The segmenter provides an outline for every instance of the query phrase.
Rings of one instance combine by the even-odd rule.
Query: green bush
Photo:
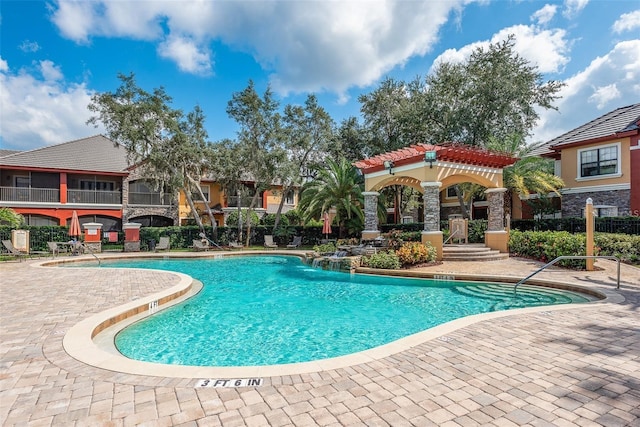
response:
[[[237,210],[233,210],[233,211],[229,213],[226,224],[231,227],[237,227],[238,221],[238,214]],[[260,219],[255,211],[251,211],[251,225],[256,226],[260,224]],[[244,228],[246,222],[247,214],[248,210],[243,208],[241,212],[242,214],[242,223]]]
[[[468,243],[483,243],[484,241],[485,233],[488,227],[488,220],[473,220],[468,222]]]
[[[568,232],[540,231],[531,231],[521,232],[513,229],[510,234],[509,247],[512,255],[536,259],[544,262],[548,262],[560,256],[583,256],[586,252],[586,242],[585,235],[581,234],[572,234]],[[586,264],[585,260],[561,260],[558,265],[571,268],[585,268]]]
[[[406,242],[395,252],[400,262],[403,266],[419,264],[435,261],[436,257],[436,250],[428,242],[426,245],[419,242]]]
[[[275,220],[276,214],[266,214],[262,219],[262,224],[269,227],[273,227],[275,223]],[[290,224],[288,218],[284,215],[280,215],[279,227],[286,227]]]
[[[599,255],[616,256],[623,262],[631,264],[640,264],[640,235],[613,234],[595,233],[594,239],[594,243]]]
[[[316,245],[313,248],[313,250],[318,253],[332,253],[336,252],[336,246],[333,242],[329,242],[324,244]]]
[[[379,252],[362,258],[363,265],[371,268],[382,269],[398,269],[401,267],[401,263],[398,257],[395,252],[390,251],[388,252]]]

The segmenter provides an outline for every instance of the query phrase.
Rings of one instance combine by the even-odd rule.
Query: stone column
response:
[[[504,223],[504,193],[508,190],[505,188],[492,188],[485,191],[488,204],[488,226],[485,235],[485,246],[498,250],[503,253],[508,253],[508,245],[509,233],[505,230]]]
[[[362,233],[362,240],[371,240],[380,236],[380,232],[378,228],[377,206],[379,193],[374,191],[362,192],[364,199],[364,229]]]
[[[443,254],[443,234],[440,230],[440,202],[439,198],[440,192],[441,182],[422,182],[424,207],[424,227],[422,233],[422,243],[430,243],[436,249],[437,255],[437,260],[442,260]]]

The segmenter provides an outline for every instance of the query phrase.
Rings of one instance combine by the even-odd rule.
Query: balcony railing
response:
[[[171,194],[159,193],[137,192],[129,192],[129,204],[132,205],[162,206],[169,206],[173,205],[173,198]]]
[[[239,199],[238,196],[227,196],[227,207],[238,207],[238,199],[241,202],[240,207],[249,207],[252,200],[252,196],[244,196]],[[255,207],[262,208],[262,197],[259,197],[257,203]]]
[[[35,202],[56,203],[60,203],[60,194],[59,189],[41,188],[6,187],[0,187],[0,201],[25,202]]]
[[[67,190],[67,202],[70,203],[103,204],[122,204],[122,193],[118,191],[106,191],[84,190]]]

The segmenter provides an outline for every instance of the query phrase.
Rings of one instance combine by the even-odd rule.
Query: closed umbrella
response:
[[[81,231],[80,224],[77,212],[74,210],[72,214],[72,217],[69,230],[69,235],[73,237],[75,236],[80,237],[82,233]]]
[[[325,233],[325,238],[328,238],[328,234],[332,233],[331,226],[331,221],[328,212],[324,212],[323,223],[323,229],[322,231],[324,235]]]

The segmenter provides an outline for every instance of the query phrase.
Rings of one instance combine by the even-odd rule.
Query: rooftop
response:
[[[125,149],[114,145],[113,141],[101,135],[89,137],[27,151],[14,152],[0,158],[0,167],[23,167],[40,169],[114,173],[125,173],[128,166]]]

